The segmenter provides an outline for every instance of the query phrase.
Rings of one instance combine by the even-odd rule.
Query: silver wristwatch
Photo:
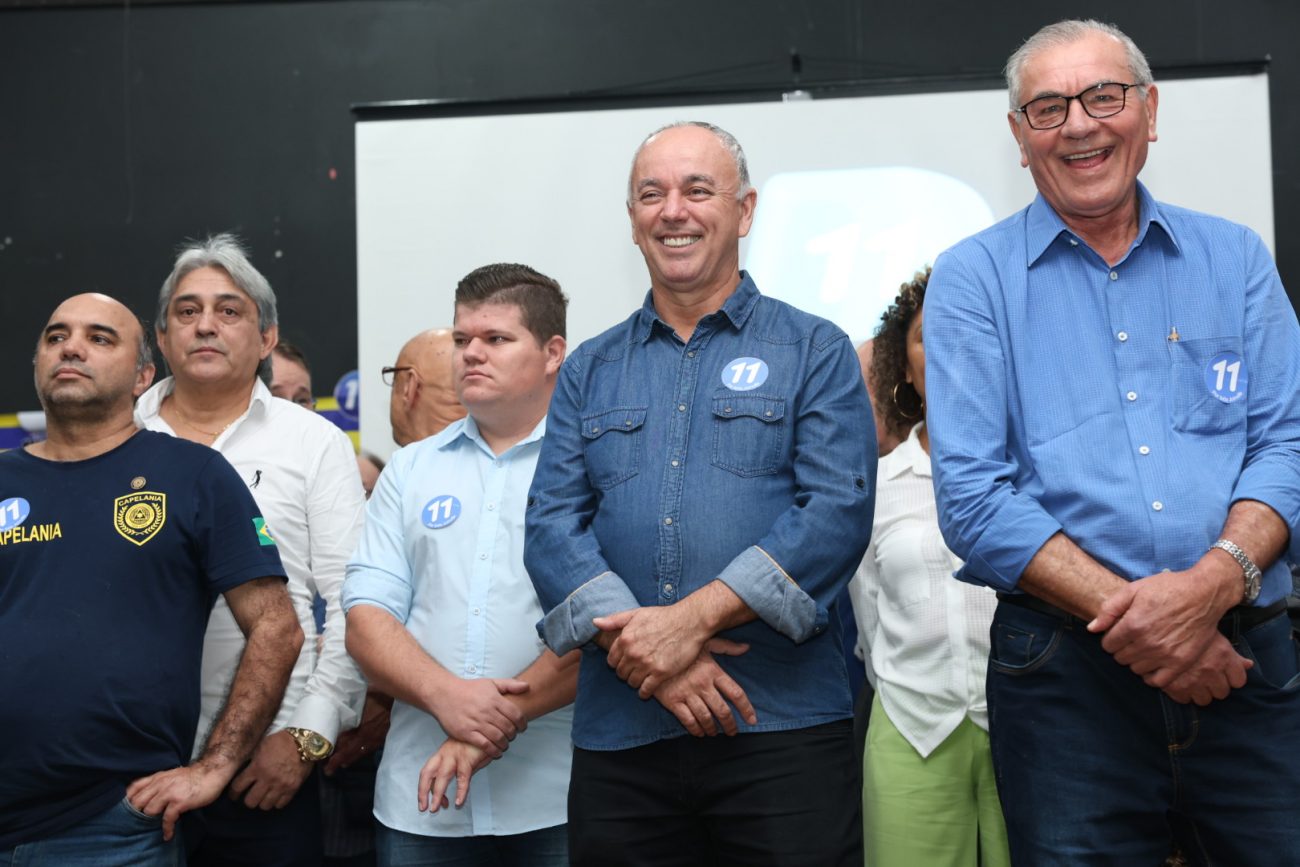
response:
[[[1244,574],[1244,590],[1242,604],[1253,604],[1257,599],[1261,590],[1262,574],[1260,570],[1241,548],[1231,541],[1224,539],[1220,539],[1211,546],[1211,550],[1218,549],[1225,551],[1241,566]]]

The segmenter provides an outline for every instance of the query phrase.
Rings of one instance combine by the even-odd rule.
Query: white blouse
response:
[[[891,721],[921,756],[928,756],[967,716],[982,729],[988,730],[985,677],[990,646],[989,628],[998,599],[990,588],[958,582],[952,575],[963,563],[945,545],[938,526],[930,459],[918,441],[922,423],[915,426],[906,440],[878,463],[875,517],[870,547],[849,586],[859,634],[858,651],[864,656],[870,678]]]

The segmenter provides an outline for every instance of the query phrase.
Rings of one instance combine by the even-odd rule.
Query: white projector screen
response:
[[[631,154],[650,130],[677,120],[707,120],[733,132],[746,150],[758,200],[755,225],[740,254],[762,291],[834,320],[857,342],[869,336],[899,286],[949,244],[1026,206],[1035,192],[1007,126],[1004,89],[921,94],[643,108],[358,121],[356,126],[359,362],[362,445],[382,457],[391,453],[387,390],[378,376],[410,336],[422,329],[452,324],[454,286],[469,270],[493,262],[523,262],[559,280],[570,298],[568,334],[571,347],[628,316],[649,289],[645,266],[632,240],[624,201]],[[1273,248],[1273,210],[1267,77],[1266,73],[1159,82],[1158,134],[1141,177],[1157,198],[1249,224]]]

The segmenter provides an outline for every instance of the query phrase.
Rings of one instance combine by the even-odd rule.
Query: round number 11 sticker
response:
[[[723,385],[734,391],[748,391],[760,387],[768,379],[769,370],[768,365],[760,359],[752,357],[741,357],[728,362],[721,372],[721,380]]]
[[[1205,382],[1208,389],[1214,397],[1225,403],[1235,402],[1245,394],[1248,381],[1247,371],[1241,357],[1233,352],[1223,352],[1212,358],[1205,368]]]

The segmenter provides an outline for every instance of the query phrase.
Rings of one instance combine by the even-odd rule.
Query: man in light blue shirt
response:
[[[949,546],[967,562],[958,577],[1003,591],[994,625],[988,689],[995,765],[1015,863],[1159,863],[1176,843],[1196,863],[1295,864],[1300,847],[1300,699],[1296,650],[1281,600],[1291,586],[1283,555],[1296,559],[1300,507],[1300,329],[1270,257],[1257,235],[1242,226],[1158,202],[1136,181],[1156,132],[1157,88],[1137,45],[1110,25],[1069,20],[1041,29],[1007,63],[1011,129],[1040,194],[1028,208],[943,254],[935,264],[925,309],[928,405],[940,523]]]
[[[367,528],[347,571],[343,600],[348,619],[348,647],[375,688],[395,697],[391,726],[376,785],[377,850],[381,864],[494,863],[509,865],[567,865],[566,802],[571,756],[569,706],[576,690],[577,653],[560,658],[544,646],[534,630],[542,611],[522,561],[525,501],[546,427],[545,414],[565,352],[565,298],[556,282],[522,265],[490,265],[466,275],[456,289],[453,368],[458,395],[470,416],[393,454],[369,502]]]

